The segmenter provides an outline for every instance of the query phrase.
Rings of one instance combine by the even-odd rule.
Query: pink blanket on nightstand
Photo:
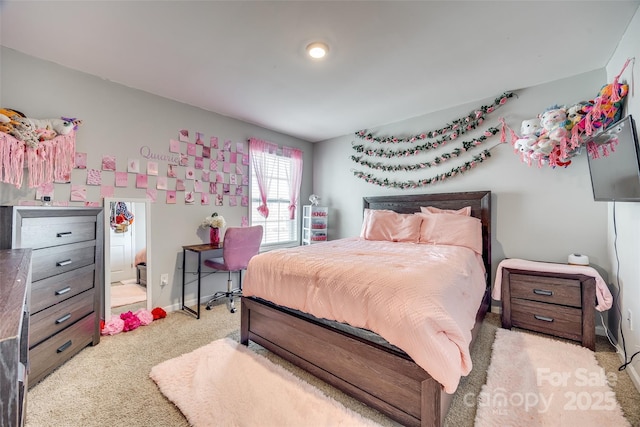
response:
[[[587,266],[541,262],[518,259],[505,259],[498,265],[492,294],[492,298],[496,300],[501,300],[501,290],[502,268],[508,268],[524,270],[559,273],[576,274],[583,274],[589,276],[594,277],[596,281],[596,297],[597,303],[596,308],[599,312],[607,310],[612,307],[613,298],[605,282],[594,267]]]

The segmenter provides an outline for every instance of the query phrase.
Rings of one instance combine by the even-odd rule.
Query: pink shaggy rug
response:
[[[487,382],[482,388],[477,400],[476,427],[500,426],[571,426],[581,427],[599,426],[629,426],[608,382],[616,381],[616,375],[607,375],[598,364],[592,351],[578,345],[522,332],[501,329],[497,330],[489,368],[487,372]]]
[[[191,425],[198,427],[211,426],[361,426],[379,426],[374,422],[347,408],[286,370],[229,338],[212,342],[194,351],[163,362],[152,368],[150,376],[157,384],[161,392],[179,408]]]

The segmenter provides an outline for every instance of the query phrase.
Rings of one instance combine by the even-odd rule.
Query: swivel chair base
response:
[[[242,296],[242,290],[239,288],[233,289],[233,284],[230,278],[227,283],[227,291],[216,292],[212,298],[207,302],[206,306],[206,310],[211,310],[212,305],[217,301],[224,298],[227,298],[227,307],[232,314],[236,312],[235,302],[234,297],[238,297]]]

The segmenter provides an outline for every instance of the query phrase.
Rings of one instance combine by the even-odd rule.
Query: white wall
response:
[[[610,263],[609,280],[621,289],[619,303],[620,311],[610,309],[609,324],[616,334],[621,349],[622,343],[620,332],[616,330],[618,325],[622,326],[628,357],[640,349],[640,203],[624,203],[616,202],[614,211],[613,203],[608,203],[608,252]],[[606,68],[608,81],[612,81],[621,71],[627,58],[635,58],[635,64],[631,63],[622,75],[621,80],[631,85],[627,100],[627,113],[632,115],[636,123],[636,130],[640,132],[640,97],[634,84],[640,81],[640,75],[638,71],[640,64],[640,11],[637,11]],[[626,370],[635,381],[636,387],[640,390],[640,354]],[[632,314],[633,330],[631,330],[627,318],[629,309]]]
[[[100,169],[102,154],[116,155],[119,170],[123,170],[122,159],[138,158],[143,168],[146,164],[139,151],[141,146],[149,146],[154,152],[168,154],[169,138],[177,139],[179,128],[202,132],[207,136],[218,136],[220,140],[229,139],[233,142],[246,142],[249,136],[303,149],[305,170],[302,182],[301,200],[306,200],[311,192],[312,162],[311,157],[312,147],[310,143],[216,114],[107,81],[98,77],[78,72],[2,47],[0,51],[0,105],[18,110],[33,118],[77,117],[85,121],[77,132],[76,151],[88,153],[87,168]],[[168,307],[177,305],[181,297],[182,245],[198,244],[209,240],[204,230],[198,229],[202,219],[215,211],[224,216],[229,226],[240,226],[241,216],[248,216],[248,207],[213,206],[185,205],[179,194],[177,205],[165,204],[163,191],[159,191],[158,202],[151,204],[150,210],[153,277],[148,279],[153,287],[153,306]],[[23,186],[22,190],[0,182],[0,204],[16,204],[23,200],[34,200],[35,192]],[[209,295],[226,288],[226,275],[218,274],[205,279],[201,295]],[[116,188],[114,197],[145,198],[145,190],[133,187],[130,179],[128,188]],[[70,188],[69,184],[56,184],[54,200],[69,200]],[[99,200],[99,187],[89,187],[88,200]],[[161,289],[159,278],[161,273],[169,273],[170,285]],[[76,183],[85,171],[73,170],[72,182]],[[186,300],[195,299],[195,286],[191,285]],[[166,174],[166,162],[159,161],[159,174]],[[193,271],[195,267],[187,265],[187,270]]]
[[[330,238],[358,235],[361,226],[363,196],[417,193],[485,190],[492,190],[492,253],[494,272],[497,265],[505,257],[557,262],[566,262],[569,253],[578,252],[588,255],[592,262],[606,268],[610,265],[606,247],[607,232],[606,225],[607,205],[593,202],[587,159],[584,154],[574,158],[570,167],[557,169],[530,167],[520,161],[509,144],[502,144],[491,151],[492,157],[473,170],[444,182],[414,190],[394,190],[373,185],[353,176],[351,169],[367,170],[350,160],[352,143],[361,141],[354,136],[349,135],[314,144],[314,191],[330,208]],[[489,117],[487,125],[499,126],[498,119],[502,115],[508,124],[518,131],[522,120],[534,117],[553,104],[570,104],[594,98],[606,80],[605,70],[601,69],[539,86],[516,91],[519,98],[513,98]],[[439,128],[450,121],[463,116],[480,106],[490,104],[494,99],[489,99],[373,129],[374,134],[404,136]],[[452,160],[437,169],[388,176],[399,180],[432,176],[450,170],[456,161]],[[456,144],[448,143],[442,152],[449,152]],[[489,147],[499,142],[499,135],[486,145]],[[468,134],[460,136],[461,141],[471,139]],[[417,163],[409,157],[405,163]],[[424,159],[430,159],[434,155],[428,154]]]

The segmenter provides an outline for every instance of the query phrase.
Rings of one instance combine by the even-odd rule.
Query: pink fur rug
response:
[[[477,398],[477,409],[475,427],[502,426],[574,426],[578,427],[601,426],[629,426],[608,382],[616,381],[617,377],[612,374],[608,377],[598,364],[592,351],[578,345],[522,332],[501,329],[497,330],[486,382]],[[472,404],[475,396],[464,396]]]
[[[374,422],[349,409],[298,378],[282,367],[228,338],[215,341],[192,352],[161,363],[152,368],[150,376],[156,383],[162,393],[180,409],[191,425],[198,427],[218,425],[225,426],[378,426]]]

